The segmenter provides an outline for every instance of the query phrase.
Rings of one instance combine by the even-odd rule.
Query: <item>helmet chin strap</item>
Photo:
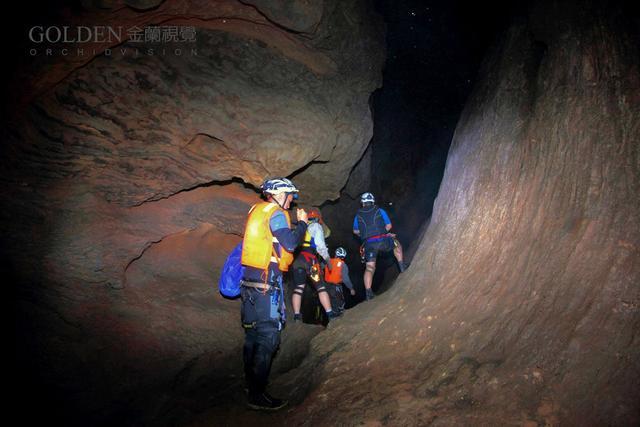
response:
[[[283,203],[282,205],[274,195],[272,198],[283,210],[286,210],[283,205]],[[288,198],[289,193],[285,193],[284,203],[285,201],[286,203],[287,196]]]

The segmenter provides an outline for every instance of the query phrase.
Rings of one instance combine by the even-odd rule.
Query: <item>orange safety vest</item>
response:
[[[291,225],[289,214],[275,203],[267,202],[262,202],[255,205],[250,209],[243,240],[241,260],[242,265],[249,266],[267,271],[271,262],[276,262],[280,271],[288,271],[289,266],[293,261],[293,254],[287,251],[272,234],[269,222],[272,215],[276,210],[282,211],[285,215],[289,228]],[[281,255],[279,256],[274,246],[274,243],[279,246]]]
[[[325,281],[329,283],[338,284],[342,283],[342,268],[344,264],[343,260],[339,258],[330,258],[331,271],[325,265]]]

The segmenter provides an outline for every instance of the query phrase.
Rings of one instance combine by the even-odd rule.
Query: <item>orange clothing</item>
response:
[[[331,266],[331,270],[327,267],[325,267],[325,281],[329,283],[338,284],[343,283],[342,273],[342,269],[344,265],[344,260],[337,258],[331,258],[329,262]]]
[[[278,263],[278,268],[282,271],[288,271],[289,266],[293,261],[293,254],[285,250],[283,246],[279,244],[277,238],[272,234],[269,222],[272,215],[278,209],[282,211],[287,219],[287,223],[290,227],[290,218],[288,212],[282,209],[276,204],[268,202],[262,202],[253,206],[249,212],[243,241],[241,261],[243,265],[265,270],[269,269],[269,265],[272,261]],[[276,247],[280,246],[280,257]]]

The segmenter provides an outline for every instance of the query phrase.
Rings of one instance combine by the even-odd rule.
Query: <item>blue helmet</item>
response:
[[[368,192],[362,194],[360,200],[362,204],[369,203],[375,203],[375,199],[372,193]]]
[[[284,193],[298,193],[299,191],[295,186],[289,179],[285,178],[274,178],[265,180],[261,186],[262,193],[267,193],[272,195],[276,195]],[[294,194],[294,198],[296,198],[297,194]]]
[[[347,254],[346,250],[342,247],[338,247],[335,251],[335,257],[340,258],[345,258]]]

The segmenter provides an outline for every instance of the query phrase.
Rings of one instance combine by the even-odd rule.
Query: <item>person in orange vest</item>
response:
[[[335,258],[331,258],[328,265],[325,268],[324,274],[325,280],[329,285],[329,294],[332,300],[332,307],[340,312],[344,311],[345,301],[342,286],[343,284],[349,289],[352,296],[356,294],[354,287],[349,276],[349,270],[345,260],[347,253],[345,249],[339,246],[335,251]]]
[[[327,264],[330,258],[327,246],[325,241],[323,228],[320,219],[320,211],[316,208],[310,209],[308,216],[309,223],[300,252],[295,259],[293,266],[293,275],[294,289],[292,297],[292,305],[294,312],[294,321],[302,320],[300,311],[302,303],[302,298],[308,277],[313,284],[317,292],[320,303],[325,311],[329,321],[339,316],[339,313],[332,310],[331,302],[326,285],[323,279],[320,264],[322,263]]]
[[[241,286],[241,319],[245,332],[243,355],[245,378],[248,391],[248,407],[260,410],[276,410],[285,406],[287,402],[269,395],[266,390],[272,359],[279,346],[280,334],[286,320],[283,282],[282,275],[293,261],[292,253],[301,242],[306,232],[308,219],[307,214],[303,209],[296,209],[297,223],[293,228],[288,211],[293,200],[297,197],[298,190],[292,182],[286,178],[266,179],[261,188],[266,200],[253,206],[249,212],[243,239],[241,260],[244,270]]]

